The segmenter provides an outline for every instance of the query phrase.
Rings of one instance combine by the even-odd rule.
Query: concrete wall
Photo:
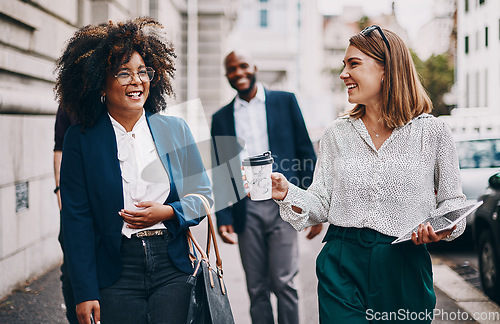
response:
[[[55,78],[53,74],[54,64],[65,42],[71,35],[78,21],[78,1],[32,1],[4,0],[0,3],[0,128],[2,139],[0,161],[0,244],[0,298],[9,293],[12,289],[33,277],[42,274],[48,269],[60,262],[62,254],[57,239],[59,228],[59,213],[54,193],[53,164],[52,160],[54,116],[57,107],[52,90]],[[24,200],[18,196],[22,192],[27,195]],[[25,205],[18,205],[21,201]]]
[[[0,145],[0,163],[2,167],[0,173],[0,296],[4,296],[21,283],[30,278],[39,275],[60,262],[62,254],[57,239],[59,228],[59,215],[57,203],[53,193],[54,185],[52,159],[54,116],[4,115],[0,115],[0,127],[3,139]],[[28,184],[28,194],[27,207],[17,210],[16,201],[16,185]]]

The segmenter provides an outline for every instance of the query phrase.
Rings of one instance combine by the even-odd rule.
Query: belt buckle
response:
[[[371,242],[367,242],[363,241],[362,236],[361,237],[362,231],[366,228],[359,228],[361,229],[357,229],[357,240],[359,244],[363,247],[368,248],[374,247],[379,241],[380,237],[380,233],[376,232],[376,234],[375,239]]]
[[[164,235],[164,234],[163,230],[144,230],[146,231],[142,231],[135,234],[136,236],[136,237],[140,238],[144,237],[159,236]]]

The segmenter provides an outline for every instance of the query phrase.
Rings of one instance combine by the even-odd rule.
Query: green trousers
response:
[[[389,244],[395,239],[370,229],[346,228],[331,225],[324,239],[325,245],[317,258],[316,267],[318,282],[319,315],[321,324],[391,323],[412,322],[431,323],[436,300],[433,287],[431,259],[424,245],[415,246],[412,241],[393,245]]]

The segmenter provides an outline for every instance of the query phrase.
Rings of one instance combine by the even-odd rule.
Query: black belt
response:
[[[387,236],[375,230],[367,228],[341,227],[330,224],[327,232],[322,242],[328,242],[336,238],[348,241],[355,242],[362,246],[366,248],[370,248],[380,243],[385,244],[389,244],[397,238],[395,237]]]
[[[148,237],[155,236],[164,236],[162,235],[168,236],[168,231],[165,229],[157,229],[155,230],[146,230],[135,233],[131,236],[134,236],[138,238]]]

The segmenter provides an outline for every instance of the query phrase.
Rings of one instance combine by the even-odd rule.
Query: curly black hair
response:
[[[63,53],[56,63],[57,80],[54,89],[56,98],[61,106],[65,108],[72,117],[84,127],[90,127],[106,109],[106,105],[101,102],[100,98],[108,75],[114,74],[120,65],[128,62],[134,52],[138,52],[147,66],[152,67],[155,71],[155,77],[151,82],[149,95],[143,109],[155,113],[167,108],[164,95],[173,95],[172,82],[175,70],[174,61],[176,57],[173,45],[166,40],[162,24],[146,16],[127,21],[115,23],[111,21],[105,24],[84,26],[73,35]]]

